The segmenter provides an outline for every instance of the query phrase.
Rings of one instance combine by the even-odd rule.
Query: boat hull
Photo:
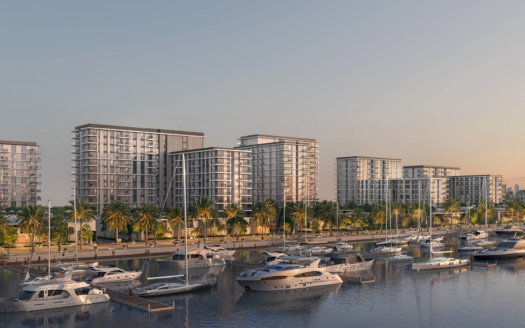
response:
[[[204,260],[188,261],[188,268],[198,268],[216,266],[223,265],[227,264],[223,258],[209,258]],[[185,269],[186,265],[184,260],[179,261],[175,261],[170,259],[164,260],[157,260],[157,264],[159,265],[161,269]]]
[[[442,262],[437,263],[425,262],[417,263],[413,263],[412,266],[413,271],[426,270],[431,270],[442,269],[451,268],[462,267],[468,265],[469,261],[467,260],[460,260],[456,261],[453,261],[444,263]]]
[[[98,303],[109,302],[110,298],[107,294],[92,294],[87,295],[79,295],[74,298],[55,299],[38,301],[16,302],[12,302],[5,299],[0,300],[0,312],[21,312],[36,311],[48,309],[52,309],[84,305],[96,304]]]
[[[511,237],[515,235],[517,236],[521,236],[523,235],[523,231],[508,231],[496,230],[495,232],[497,236]]]
[[[374,259],[372,259],[364,262],[345,264],[339,264],[327,266],[325,267],[325,271],[332,273],[335,273],[346,272],[367,270],[371,268],[374,262]]]
[[[493,260],[512,259],[521,258],[525,258],[525,250],[521,251],[514,251],[508,252],[510,251],[495,253],[490,252],[486,253],[475,253],[472,255],[475,260],[486,260],[488,261]]]
[[[262,291],[260,292],[269,291],[283,290],[300,289],[316,287],[334,286],[332,285],[342,284],[342,279],[337,274],[333,274],[328,277],[310,277],[302,278],[288,277],[283,279],[269,280],[262,280],[250,277],[242,278],[238,277],[237,281],[245,291]]]

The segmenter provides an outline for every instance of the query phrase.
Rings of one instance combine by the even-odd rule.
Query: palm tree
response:
[[[366,216],[364,213],[363,209],[359,208],[355,209],[353,214],[349,219],[350,223],[356,227],[361,228],[367,223],[366,220]]]
[[[214,207],[214,202],[209,198],[205,196],[201,196],[195,203],[195,210],[193,214],[195,219],[201,218],[204,225],[203,234],[204,232],[204,241],[206,244],[207,236],[207,227],[208,221],[212,218],[218,218],[218,211]]]
[[[423,210],[420,205],[421,204],[415,203],[411,203],[409,206],[408,216],[414,220],[417,220],[418,222],[418,227],[419,227],[421,222],[421,218],[423,214]]]
[[[380,203],[375,205],[372,211],[372,215],[374,223],[375,225],[379,224],[380,226],[380,233],[382,233],[382,227],[384,223],[385,225],[386,219],[386,204],[384,203]]]
[[[244,211],[243,211],[241,206],[236,203],[228,203],[224,210],[224,214],[226,219],[227,220],[231,218],[244,215]]]
[[[95,209],[88,204],[86,200],[82,197],[76,205],[76,218],[82,228],[84,221],[91,222],[96,219],[96,213]],[[66,221],[71,222],[75,222],[74,201],[68,201],[71,205],[71,211],[66,212]],[[80,248],[82,251],[82,237],[80,240]],[[82,230],[78,227],[77,227],[77,232]],[[90,241],[91,243],[91,236]]]
[[[297,206],[295,204],[291,206],[291,214],[296,217],[296,221],[294,225],[295,226],[296,225],[298,230],[299,230],[301,237],[303,232],[302,229],[305,224],[307,224],[305,221],[305,204],[302,200]],[[307,207],[306,212],[306,219],[308,216],[313,217],[314,215],[313,211],[311,207]]]
[[[445,213],[448,212],[450,213],[450,221],[451,225],[453,223],[453,219],[454,213],[462,211],[461,210],[461,205],[457,200],[452,197],[448,197],[443,204],[443,208]]]
[[[116,233],[116,242],[118,245],[118,231],[123,228],[130,224],[130,220],[131,212],[127,204],[126,204],[120,200],[116,200],[108,204],[104,209],[102,215],[102,219],[104,224],[108,226],[109,230],[114,230]]]
[[[488,220],[492,218],[496,215],[496,211],[492,202],[489,201],[487,204],[485,201],[486,200],[483,200],[478,207],[478,211],[481,217],[484,218],[486,213],[487,217],[487,221]],[[520,214],[523,209],[521,209],[521,210],[516,213]]]
[[[330,201],[325,201],[320,204],[321,205],[320,212],[320,218],[326,223],[324,224],[329,224],[329,234],[332,235],[333,225],[335,223],[337,224],[340,220],[340,214],[338,214],[338,206],[336,202]]]
[[[180,240],[180,234],[181,228],[184,224],[184,210],[180,206],[176,206],[176,207],[169,208],[166,213],[168,220],[169,223],[172,228],[173,233],[175,229],[176,227],[177,229],[177,240]]]
[[[256,225],[264,228],[264,234],[266,231],[266,227],[271,224],[271,221],[275,218],[277,214],[277,210],[273,201],[269,199],[263,199],[265,200],[255,202],[252,208],[252,219],[256,224]]]
[[[40,232],[41,226],[43,219],[46,214],[46,208],[38,205],[29,205],[22,208],[18,214],[18,216],[22,219],[19,225],[22,230],[26,233],[30,235],[30,240],[32,247],[33,252],[34,250],[35,242],[35,238]]]
[[[392,209],[392,215],[393,213],[396,217],[396,222],[395,220],[396,226],[396,230],[399,235],[398,224],[398,217],[404,217],[406,212],[404,204],[400,203],[401,202],[397,202],[393,204]]]
[[[0,213],[0,232],[4,233],[7,229],[9,227],[8,222],[6,218],[3,213]]]
[[[524,207],[522,202],[518,199],[514,199],[506,204],[506,212],[511,215],[512,221],[514,224],[514,215],[520,213],[523,207]]]
[[[135,229],[139,231],[144,231],[145,235],[145,242],[147,246],[148,240],[148,232],[154,228],[158,221],[156,217],[158,214],[158,208],[150,204],[145,204],[138,208],[134,216],[133,224]]]

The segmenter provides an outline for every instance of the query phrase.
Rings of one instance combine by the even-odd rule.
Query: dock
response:
[[[20,265],[10,264],[4,266],[5,268],[22,274],[26,274],[27,266],[25,265]],[[29,273],[31,277],[45,277],[47,276],[47,272],[45,272],[31,268],[29,268]]]
[[[174,306],[167,305],[162,303],[139,297],[134,296],[130,297],[126,294],[116,291],[107,288],[106,292],[110,297],[111,300],[118,303],[147,312],[156,312],[168,310],[173,310]]]

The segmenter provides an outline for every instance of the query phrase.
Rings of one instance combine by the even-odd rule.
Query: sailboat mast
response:
[[[487,221],[488,213],[488,180],[486,176],[485,178],[485,216],[486,234],[486,239],[488,242],[488,219]]]
[[[50,282],[51,272],[50,253],[51,237],[50,239],[51,227],[51,217],[50,204],[50,200],[48,200],[48,282]]]
[[[432,252],[433,254],[432,244],[433,240],[432,239],[432,187],[431,182],[432,184],[431,176],[429,179],[429,197],[430,219],[430,258],[432,261]]]
[[[305,245],[306,247],[307,237],[306,233],[307,219],[307,186],[308,176],[308,172],[306,169],[306,152],[304,157],[305,159],[305,163],[302,165],[305,165],[305,188],[304,193],[305,201],[304,199],[305,207],[305,214],[304,212],[305,220],[305,225],[304,229],[305,235]]]
[[[418,234],[416,243],[418,244],[419,242],[420,233],[421,223],[421,180],[419,180],[418,183]]]
[[[185,157],[183,153],[182,155],[182,160],[183,182],[183,194],[184,216],[184,222],[185,252],[185,267],[186,285],[188,285],[188,258],[187,237],[187,214],[186,193],[186,183],[185,162]]]
[[[77,220],[76,201],[76,186],[74,186],[74,217],[75,235],[75,251],[76,261],[78,264],[78,239],[77,224]]]
[[[284,205],[283,210],[283,224],[284,238],[283,237],[284,244],[282,245],[285,245],[286,241],[286,196],[285,192],[286,188],[286,180],[285,183],[285,187],[283,191],[283,196],[284,200],[283,201]]]

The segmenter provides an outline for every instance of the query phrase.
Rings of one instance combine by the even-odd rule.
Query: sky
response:
[[[233,147],[240,136],[259,133],[318,139],[320,155],[319,199],[335,199],[334,158],[354,155],[401,158],[404,165],[444,165],[461,167],[461,174],[502,174],[509,188],[520,182],[525,189],[525,154],[522,149],[525,96],[525,1],[309,1],[305,0],[229,1],[2,1],[0,7],[0,140],[38,141],[42,151],[42,201],[60,205],[71,199],[71,131],[78,125],[92,123],[205,132],[205,146]]]

